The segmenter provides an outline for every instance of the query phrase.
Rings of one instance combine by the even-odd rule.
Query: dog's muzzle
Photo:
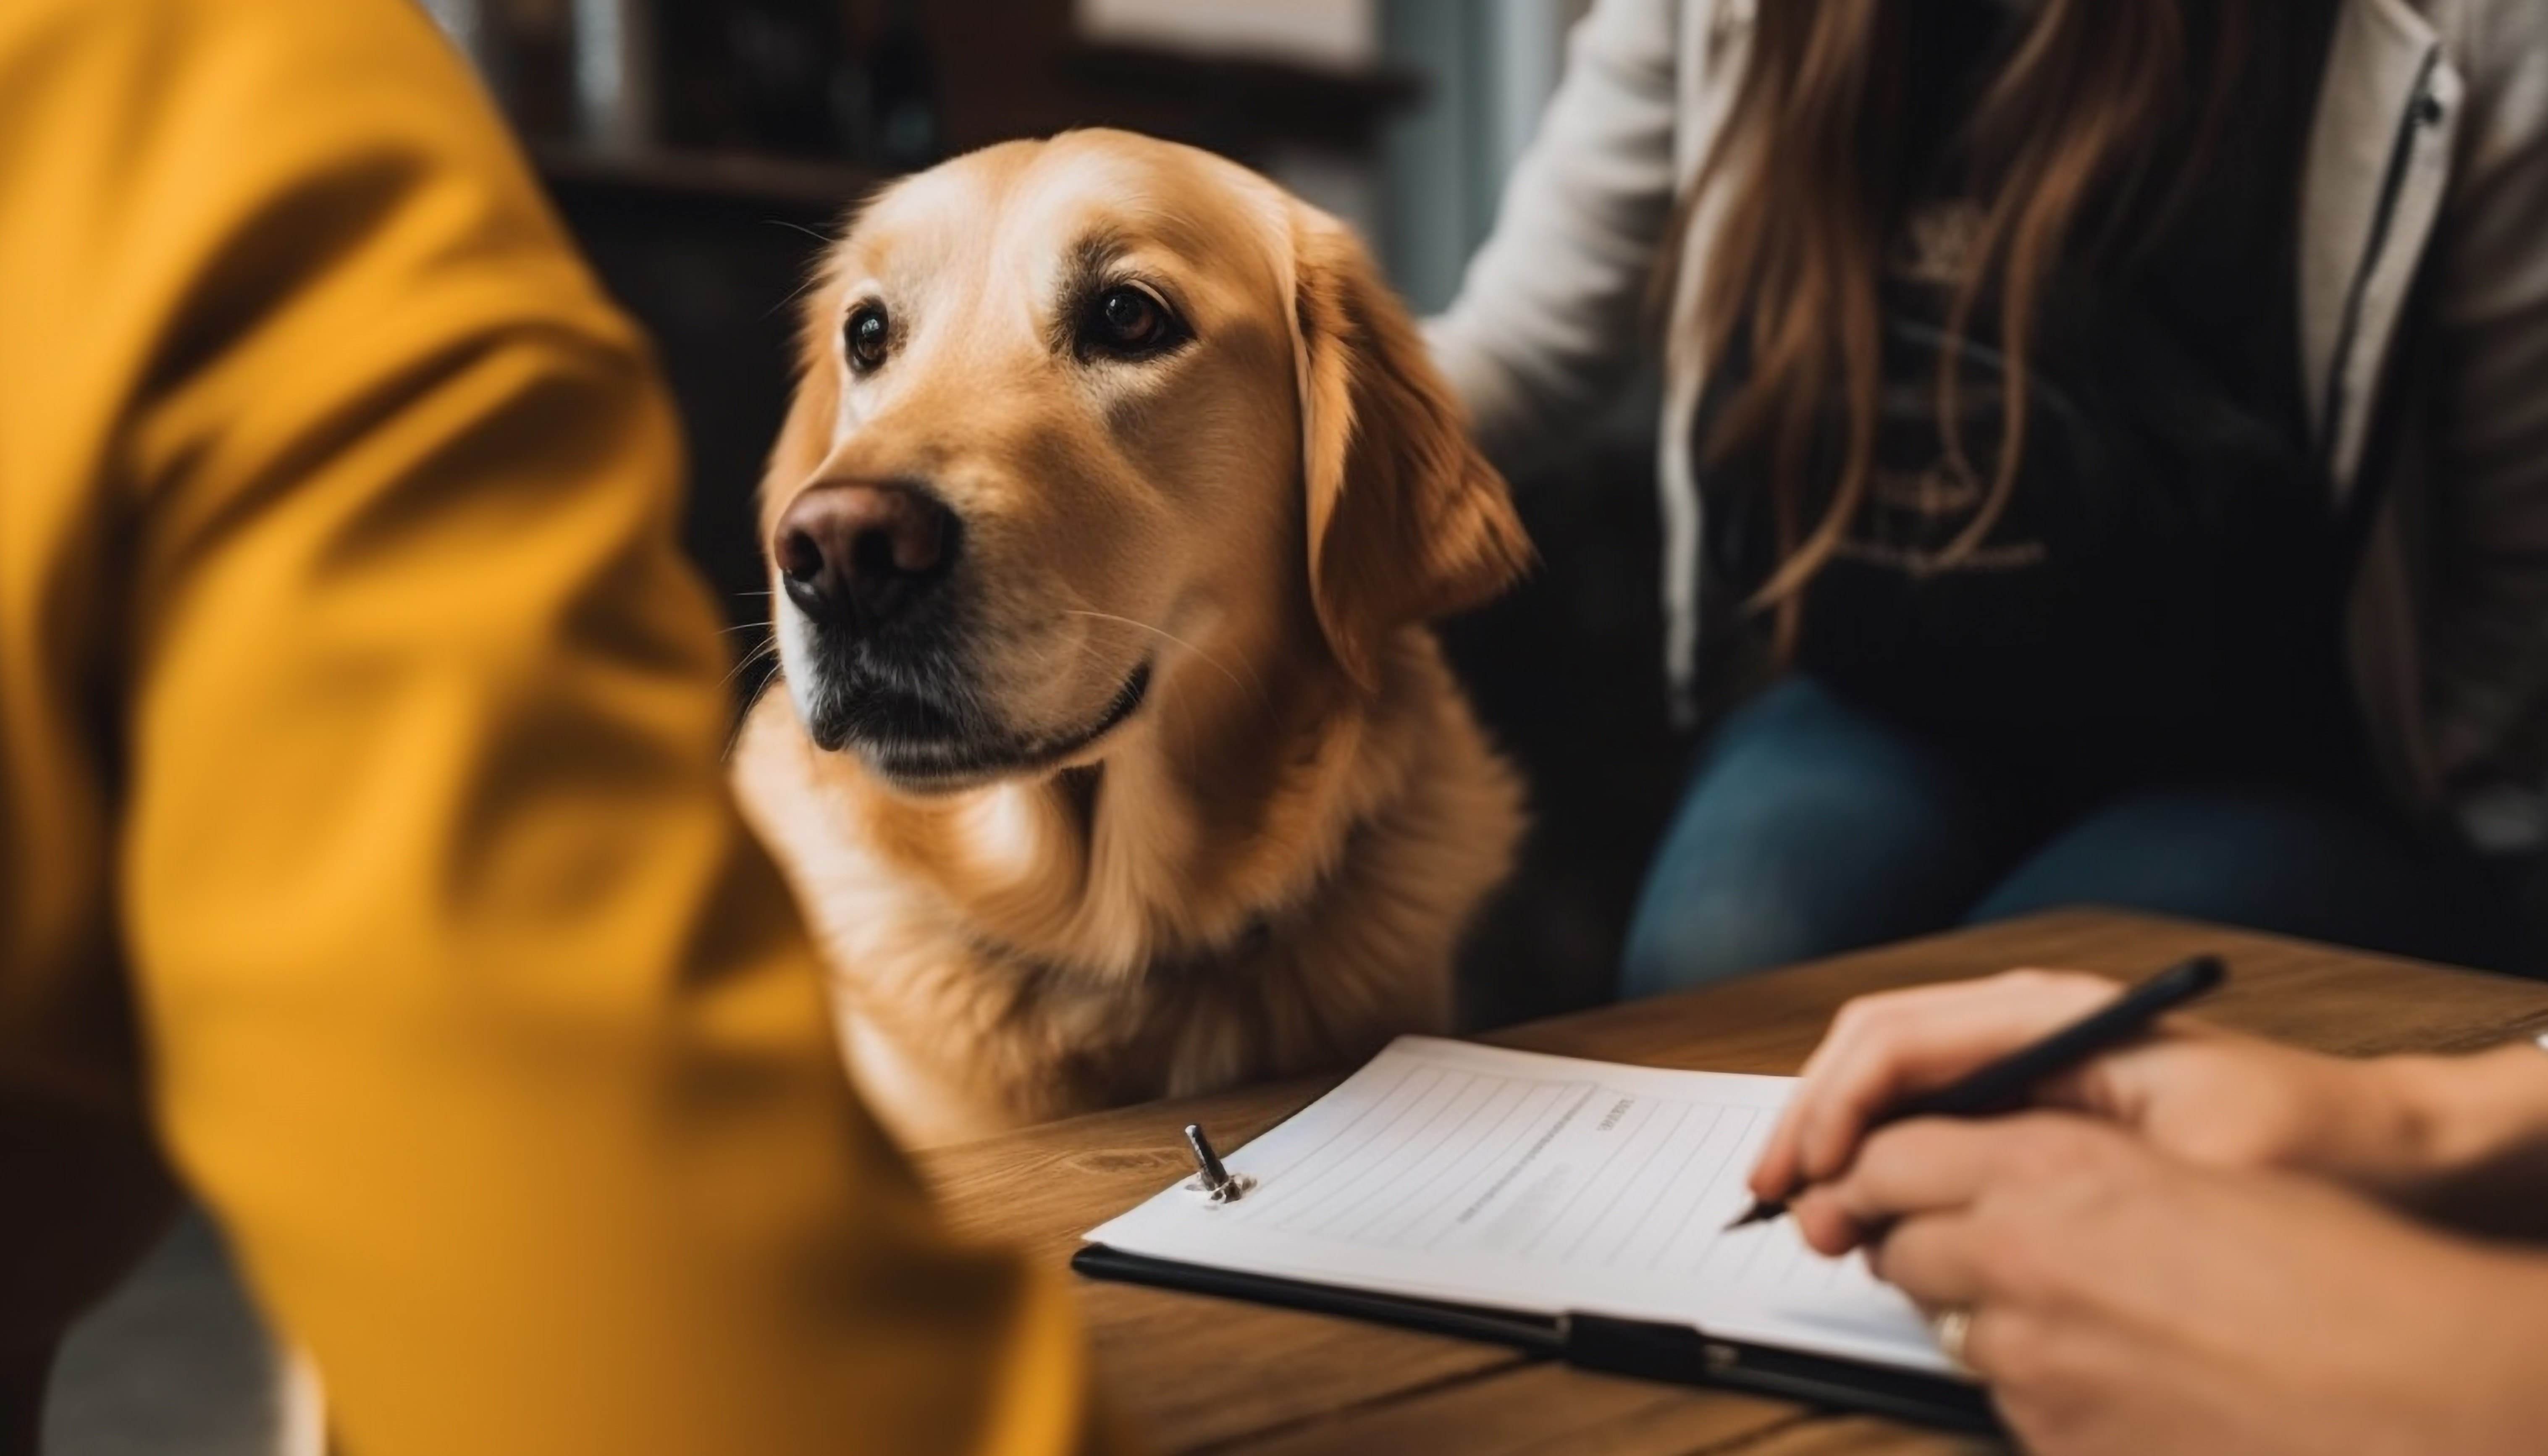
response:
[[[959,518],[933,495],[910,483],[820,484],[802,492],[781,514],[771,548],[787,599],[827,633],[868,638],[893,631],[944,589],[958,559],[961,534]]]

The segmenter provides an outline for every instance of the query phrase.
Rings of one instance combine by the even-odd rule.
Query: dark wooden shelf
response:
[[[1062,57],[1065,71],[1084,86],[1148,103],[1169,105],[1197,114],[1207,132],[1291,139],[1351,148],[1367,146],[1382,120],[1422,97],[1425,81],[1414,71],[1391,67],[1343,70],[1276,60],[1208,55],[1161,47],[1112,44],[1083,44],[1072,46]]]
[[[529,149],[540,172],[551,186],[644,194],[668,200],[705,200],[774,206],[795,213],[809,210],[827,213],[845,208],[885,179],[876,172],[841,163],[753,153],[656,148],[633,152],[605,151],[570,142],[534,140]]]

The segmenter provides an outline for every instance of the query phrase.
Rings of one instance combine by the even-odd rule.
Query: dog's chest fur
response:
[[[1448,1026],[1452,961],[1464,927],[1508,868],[1522,826],[1519,782],[1489,748],[1427,633],[1410,629],[1376,699],[1335,702],[1272,737],[1161,726],[1100,767],[1039,783],[1007,783],[950,799],[896,800],[844,757],[816,752],[777,693],[756,708],[737,751],[737,781],[750,818],[780,860],[824,949],[851,1066],[872,1107],[907,1142],[944,1142],[1091,1109],[1353,1062],[1399,1034]]]

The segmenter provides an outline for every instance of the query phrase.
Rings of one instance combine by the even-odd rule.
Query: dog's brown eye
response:
[[[1126,357],[1136,357],[1157,352],[1178,339],[1178,324],[1163,303],[1146,289],[1127,284],[1107,289],[1094,298],[1083,333],[1083,346],[1097,352]]]
[[[880,306],[869,304],[855,309],[846,323],[845,340],[848,356],[854,368],[862,372],[871,371],[885,361],[889,339],[889,323]]]

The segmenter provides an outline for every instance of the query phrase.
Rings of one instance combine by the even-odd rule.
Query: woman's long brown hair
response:
[[[1721,183],[1692,319],[1705,368],[1718,368],[1744,328],[1751,366],[1699,449],[1707,463],[1756,449],[1766,461],[1780,561],[1753,603],[1776,611],[1776,652],[1792,654],[1801,589],[1830,558],[1865,497],[1873,468],[1881,370],[1878,275],[1909,196],[1913,159],[1903,155],[1907,58],[1923,0],[1759,0],[1748,61],[1725,131],[1679,214],[1665,256],[1678,263],[1699,196]],[[1950,315],[1937,386],[1944,449],[1960,466],[1956,358],[1981,297],[1995,288],[2002,356],[2005,433],[1984,504],[1947,552],[1950,560],[1978,546],[2004,511],[2023,454],[2028,350],[2043,286],[2064,247],[2075,240],[2094,249],[2136,245],[2157,229],[2206,152],[2249,43],[2252,0],[2036,0],[2015,23],[2023,27],[1956,134],[1984,217]],[[1848,424],[1836,482],[1818,520],[1802,524],[1812,444],[1836,389]],[[2172,131],[2195,137],[2165,192],[2147,186],[2160,143]],[[2188,39],[2203,40],[2209,95],[2196,102]]]

